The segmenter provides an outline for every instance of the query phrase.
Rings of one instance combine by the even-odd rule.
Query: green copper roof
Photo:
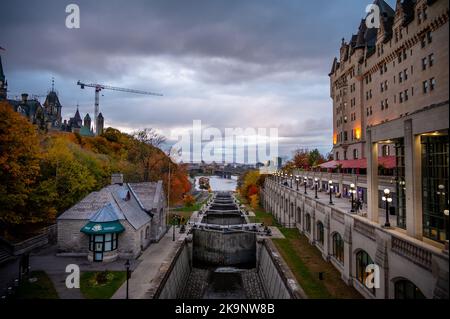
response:
[[[115,221],[111,222],[105,222],[101,223],[93,222],[88,222],[80,231],[86,234],[99,234],[116,233],[120,233],[124,231],[125,229],[122,224],[118,221]]]

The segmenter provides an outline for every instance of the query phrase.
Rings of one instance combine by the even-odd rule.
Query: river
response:
[[[234,191],[236,190],[237,182],[237,176],[232,176],[231,179],[225,179],[218,176],[205,176],[205,177],[209,178],[210,188],[211,186],[212,191]],[[199,179],[203,176],[196,176],[195,185],[195,189],[200,191],[198,183]]]

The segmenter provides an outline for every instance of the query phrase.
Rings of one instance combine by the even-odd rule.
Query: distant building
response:
[[[113,174],[111,185],[104,188],[97,192],[93,192],[57,218],[58,240],[58,254],[69,256],[86,256],[89,261],[104,262],[112,261],[118,258],[136,258],[153,242],[159,241],[166,231],[166,218],[167,208],[162,181],[155,183],[123,183],[123,174]]]
[[[102,113],[100,113],[97,118],[96,129],[96,135],[101,135],[103,133],[104,127],[104,119]]]

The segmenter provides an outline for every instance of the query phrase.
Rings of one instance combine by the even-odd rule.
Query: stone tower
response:
[[[1,55],[0,56],[0,101],[2,100],[6,100],[7,96],[7,82],[3,71]]]
[[[104,123],[104,119],[102,114],[101,112],[98,116],[96,126],[96,135],[101,135],[103,133]]]
[[[46,99],[43,105],[47,117],[49,121],[53,127],[60,127],[62,123],[62,115],[61,117],[62,106],[60,102],[57,94],[54,88],[54,79],[52,79],[52,86],[51,90],[47,95]]]
[[[87,113],[85,117],[84,118],[84,127],[89,128],[87,129],[91,130],[91,119],[88,113]]]

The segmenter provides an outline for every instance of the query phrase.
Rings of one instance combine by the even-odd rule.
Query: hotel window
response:
[[[435,78],[431,78],[430,81],[430,91],[433,91],[435,89],[436,81],[435,83]]]
[[[423,10],[423,20],[426,20],[428,18],[428,14],[426,13],[428,13],[428,9],[425,7]]]
[[[388,83],[387,79],[384,83],[384,88],[387,92],[388,88]]]
[[[426,70],[427,66],[427,58],[423,58],[422,61],[422,70]]]
[[[360,250],[356,255],[356,278],[364,287],[368,287],[365,285],[366,281],[366,280],[370,273],[366,272],[367,266],[374,264],[370,256],[363,250]],[[375,287],[371,289],[371,293],[375,294]]]
[[[404,80],[406,81],[408,78],[408,71],[406,68],[404,71]]]
[[[428,81],[424,81],[423,84],[423,92],[424,94],[428,93]]]
[[[384,108],[384,101],[381,101],[381,109],[383,112]]]
[[[385,99],[384,105],[385,109],[388,109],[388,99]]]
[[[347,141],[348,139],[348,132],[346,131],[344,131],[344,141]]]
[[[404,100],[405,102],[408,101],[408,97],[409,99],[408,94],[408,90],[405,90],[404,93]]]
[[[423,38],[421,38],[420,42],[421,40],[421,48],[425,48],[426,44],[426,41],[424,36]]]
[[[429,66],[432,67],[434,63],[434,54],[430,54],[429,57]]]
[[[402,103],[403,103],[403,92],[400,92],[399,95],[399,102]]]
[[[318,223],[317,221],[317,235],[316,233],[318,243],[322,246],[323,246],[324,242],[324,227],[323,223],[319,221]]]
[[[403,60],[406,60],[407,58],[407,52],[405,48],[403,51]]]
[[[353,151],[353,157],[355,160],[358,159],[358,154],[359,156],[358,152],[357,148],[356,150],[355,148]]]
[[[403,81],[403,72],[400,72],[399,75],[399,83],[402,83]]]
[[[442,242],[448,241],[448,227],[446,227],[446,217],[443,212],[448,209],[449,195],[449,137],[448,130],[444,133],[439,133],[421,137],[422,161],[422,200],[423,222],[423,233],[425,237]]]
[[[339,233],[335,233],[332,238],[333,255],[335,259],[341,263],[344,263],[344,242],[342,238]]]
[[[305,230],[308,234],[309,233],[311,232],[311,218],[309,214],[305,214]],[[338,153],[337,154],[338,156]]]
[[[347,152],[345,149],[344,151],[344,160],[348,160],[347,156]]]
[[[395,293],[394,298],[397,299],[411,300],[416,299],[426,299],[426,298],[417,286],[414,285],[411,281],[404,279],[403,280],[399,280],[395,282]]]
[[[383,92],[384,92],[384,83],[380,83],[380,91]]]
[[[427,40],[428,44],[432,43],[432,33],[433,32],[429,31],[427,33]]]
[[[420,25],[422,22],[422,11],[419,10],[417,14],[418,18],[418,24]]]

